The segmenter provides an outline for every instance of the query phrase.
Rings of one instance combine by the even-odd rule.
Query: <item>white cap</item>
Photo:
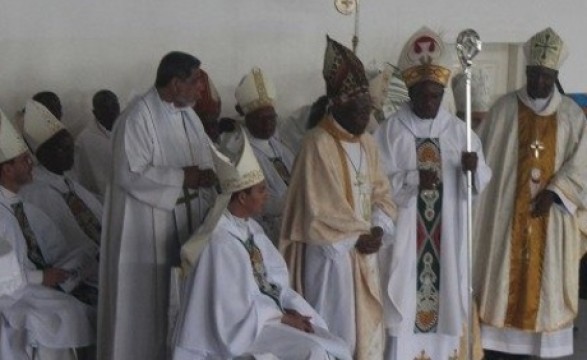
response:
[[[555,70],[559,70],[561,65],[564,63],[568,55],[568,49],[560,37],[552,28],[548,27],[530,38],[523,46],[524,54],[526,58],[528,66],[541,66]]]
[[[479,67],[473,67],[471,75],[471,109],[475,112],[485,112],[489,110],[491,103],[491,80],[486,70]],[[456,110],[460,112],[466,111],[466,75],[462,72],[455,75],[452,80],[452,87]]]
[[[408,88],[422,81],[433,81],[444,86],[447,84],[450,76],[450,70],[443,64],[446,62],[443,42],[439,35],[426,27],[421,27],[406,43],[402,51],[398,62],[398,66],[402,73],[403,79]]]
[[[16,130],[13,125],[0,108],[0,163],[2,163],[13,159],[29,150],[21,135]]]
[[[232,160],[222,154],[210,143],[213,161],[222,191],[216,198],[214,205],[209,211],[204,222],[198,229],[196,233],[182,246],[181,251],[182,267],[183,275],[186,276],[193,267],[203,248],[216,226],[222,214],[229,204],[232,193],[248,188],[259,183],[264,180],[263,172],[256,158],[242,127],[240,127],[235,131],[238,133],[240,144],[240,152]]]
[[[60,131],[65,129],[62,123],[48,110],[41,104],[33,100],[29,100],[26,105],[25,109],[23,130],[24,138],[35,154],[40,146]]]
[[[260,108],[269,106],[274,107],[274,103],[276,98],[276,91],[274,86],[270,79],[268,79],[258,67],[254,67],[251,72],[242,78],[235,91],[235,97],[238,104],[245,114],[252,112]]]

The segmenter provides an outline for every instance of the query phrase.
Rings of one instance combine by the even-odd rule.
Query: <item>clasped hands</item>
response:
[[[380,226],[372,227],[369,234],[364,234],[360,235],[356,242],[355,247],[358,252],[362,254],[371,254],[375,253],[379,250],[382,245],[383,230]]]

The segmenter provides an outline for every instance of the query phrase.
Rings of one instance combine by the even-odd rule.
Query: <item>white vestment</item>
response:
[[[75,217],[63,196],[71,190],[69,186],[71,186],[73,190],[89,209],[99,222],[102,220],[102,206],[95,196],[68,175],[58,175],[46,169],[42,165],[38,164],[33,169],[33,181],[22,188],[19,193],[25,201],[35,205],[51,218],[51,219],[58,227],[68,245],[74,248],[87,248],[89,253],[96,254],[99,252],[99,245],[87,235],[78,223]]]
[[[488,164],[494,169],[494,177],[487,190],[481,197],[474,228],[476,232],[475,286],[479,303],[479,313],[482,324],[482,341],[485,348],[498,351],[547,357],[560,357],[572,353],[573,334],[570,328],[578,310],[578,265],[586,244],[581,242],[578,229],[577,212],[587,206],[587,129],[585,117],[581,109],[570,99],[556,91],[546,100],[530,100],[525,88],[505,95],[496,102],[477,131],[483,142]],[[554,173],[546,188],[556,193],[561,200],[561,204],[553,204],[549,212],[541,271],[540,295],[534,329],[522,331],[505,325],[509,300],[512,230],[518,163],[518,121],[519,101],[539,116],[556,115],[556,146],[554,160]]]
[[[104,360],[151,359],[166,360],[166,353],[170,267],[179,264],[179,250],[181,245],[201,223],[209,206],[213,203],[216,192],[210,188],[201,188],[197,191],[190,189],[187,202],[185,196],[183,167],[197,165],[201,169],[213,168],[207,137],[200,121],[191,108],[176,108],[173,104],[164,102],[154,88],[128,106],[115,125],[113,136],[113,172],[105,203],[106,212],[103,223],[101,257],[98,347],[98,358]]]
[[[342,340],[330,334],[323,320],[300,295],[289,286],[289,276],[284,260],[260,227],[253,219],[246,220],[235,217],[226,209],[208,243],[202,251],[194,268],[186,282],[182,300],[182,308],[175,338],[174,360],[225,359],[248,355],[272,355],[282,360],[310,359],[315,360],[330,359],[329,355],[341,359],[352,359],[347,346]],[[250,255],[244,244],[251,237],[261,253],[268,281],[281,289],[278,296],[280,305],[271,297],[262,293],[255,279]],[[315,333],[307,333],[281,323],[284,309],[292,309],[311,318]]]
[[[112,156],[111,133],[96,120],[94,119],[89,122],[85,128],[77,137],[75,143],[75,172],[79,181],[85,188],[94,193],[100,202],[103,202],[110,176],[112,165]]]
[[[41,285],[43,278],[43,271],[37,269],[27,255],[28,247],[17,219],[14,215],[12,205],[21,201],[20,197],[0,186],[0,237],[8,243],[2,245],[0,251],[0,329],[0,359],[27,360],[32,358],[33,348],[67,349],[87,346],[95,343],[95,310],[79,301],[69,294]],[[24,203],[23,209],[31,229],[35,236],[41,252],[46,263],[55,266],[63,259],[71,256],[71,252],[62,240],[62,235],[53,223],[41,210],[30,204]]]
[[[382,271],[384,288],[388,295],[384,310],[388,333],[392,338],[386,357],[391,360],[404,360],[427,356],[433,360],[445,360],[457,353],[463,326],[467,324],[468,302],[467,280],[468,266],[466,227],[466,177],[461,166],[461,153],[466,150],[466,124],[441,108],[434,120],[422,120],[415,115],[408,104],[403,104],[398,111],[380,125],[374,135],[378,144],[384,166],[390,182],[394,199],[399,209],[396,236]],[[419,181],[417,148],[416,139],[438,138],[441,160],[442,198],[440,240],[440,288],[437,298],[439,302],[437,323],[435,332],[415,333],[418,277],[417,228]],[[478,166],[473,178],[473,193],[482,191],[491,178],[491,169],[485,164],[481,142],[476,135],[472,134],[472,151],[478,154]]]
[[[264,212],[259,216],[258,220],[264,229],[268,237],[276,244],[280,233],[281,217],[287,190],[287,185],[277,170],[274,164],[274,159],[279,159],[285,167],[288,174],[291,174],[293,163],[295,157],[291,150],[278,139],[274,136],[267,140],[258,139],[253,137],[247,131],[252,148],[257,159],[264,174],[268,192],[268,199],[265,205]]]
[[[305,254],[304,289],[304,295],[308,301],[324,319],[333,333],[343,338],[355,353],[357,335],[356,331],[355,294],[353,274],[353,259],[355,251],[355,245],[360,233],[348,234],[345,239],[330,245],[307,245]],[[372,209],[370,201],[372,188],[369,182],[369,167],[365,152],[360,143],[352,143],[342,140],[341,144],[344,150],[351,184],[355,211],[358,217],[370,223],[372,227],[379,226],[384,230],[384,244],[380,252],[384,252],[390,243],[394,230],[393,220],[376,207]],[[384,330],[382,326],[380,330],[381,337],[375,336],[371,339],[371,347],[373,351],[370,359],[380,359],[384,348]],[[373,254],[366,257],[369,264],[369,274],[373,276],[375,282],[379,282],[378,255]]]

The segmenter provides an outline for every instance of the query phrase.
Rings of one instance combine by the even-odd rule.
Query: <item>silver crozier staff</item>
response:
[[[456,42],[456,50],[464,72],[466,81],[466,125],[467,129],[466,142],[466,151],[471,153],[472,149],[471,139],[472,137],[471,122],[471,77],[472,59],[481,51],[482,43],[478,34],[474,29],[466,29],[459,33]],[[473,269],[472,218],[472,173],[469,169],[466,174],[467,182],[467,235],[468,257],[468,305],[468,339],[467,344],[466,359],[473,360],[473,337],[472,335],[474,323],[473,286],[472,281]]]

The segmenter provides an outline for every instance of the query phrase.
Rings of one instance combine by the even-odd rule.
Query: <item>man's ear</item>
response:
[[[238,194],[238,199],[239,203],[244,205],[245,201],[245,199],[246,193],[243,191]]]

